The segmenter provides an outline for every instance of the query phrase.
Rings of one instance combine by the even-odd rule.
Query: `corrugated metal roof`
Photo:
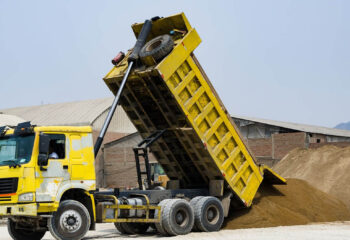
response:
[[[40,125],[91,125],[95,119],[110,107],[114,98],[102,98],[104,99],[99,99],[80,101],[61,103],[40,105],[27,107],[20,107],[0,110],[0,112],[17,116],[32,122],[33,124]]]
[[[0,113],[0,126],[16,126],[18,123],[25,122],[25,120],[16,116],[11,115],[3,114]]]
[[[140,142],[142,138],[139,132],[135,132],[130,134],[115,140],[107,143],[105,145],[104,143],[104,148],[112,146],[116,144],[118,144],[129,140],[133,138],[140,139]]]
[[[244,116],[232,115],[233,118],[251,121],[279,127],[296,130],[299,131],[310,133],[314,133],[332,136],[349,137],[350,137],[350,131],[332,128],[330,128],[319,126],[310,125],[294,123],[286,122],[271,120],[249,117]]]

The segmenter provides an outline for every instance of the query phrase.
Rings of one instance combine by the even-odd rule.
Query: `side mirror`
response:
[[[39,143],[39,151],[38,160],[38,164],[40,167],[49,165],[48,164],[48,156],[49,152],[50,138],[49,136],[44,134],[40,134]]]

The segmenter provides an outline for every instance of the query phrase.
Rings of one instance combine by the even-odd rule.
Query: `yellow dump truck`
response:
[[[116,64],[103,80],[116,96],[100,135],[94,147],[91,127],[56,126],[34,126],[27,122],[14,127],[0,127],[0,217],[8,218],[8,230],[13,240],[41,239],[48,229],[56,239],[82,239],[88,230],[94,230],[96,223],[112,222],[121,233],[126,234],[142,233],[152,227],[162,234],[169,235],[187,234],[194,228],[199,231],[218,231],[230,209],[249,207],[262,181],[267,181],[273,184],[285,184],[285,180],[267,167],[257,164],[193,53],[201,41],[197,32],[189,23],[184,14],[178,14],[173,16],[148,20],[143,24],[134,24],[132,28],[138,40],[134,48],[125,55],[121,54],[112,62]],[[119,102],[144,139],[134,150],[140,189],[120,191],[99,191],[96,187],[94,157],[98,151],[114,110]],[[148,157],[149,150],[153,153],[169,178],[166,188],[154,186],[150,180]],[[148,176],[146,189],[141,181],[142,175]],[[139,169],[141,160],[145,161],[146,170]]]

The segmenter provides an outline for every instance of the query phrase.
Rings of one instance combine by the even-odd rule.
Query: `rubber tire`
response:
[[[89,213],[86,207],[81,203],[77,201],[73,200],[66,200],[62,202],[61,202],[57,211],[53,213],[52,217],[48,219],[48,227],[51,234],[55,239],[60,240],[79,240],[83,238],[89,230],[91,222]],[[72,234],[66,234],[62,233],[60,228],[58,226],[58,222],[60,217],[63,212],[70,209],[79,212],[80,216],[81,216],[82,220],[81,228],[76,232]]]
[[[158,62],[161,60],[171,52],[174,46],[174,43],[170,35],[166,34],[165,34],[152,39],[152,40],[148,41],[141,49],[139,53],[139,58],[140,56],[141,60],[147,57],[152,56],[155,61]],[[155,44],[160,44],[158,45]]]
[[[204,197],[198,201],[194,209],[195,222],[196,228],[202,231],[207,232],[219,231],[220,230],[224,220],[224,216],[223,207],[221,201],[219,200],[215,197]],[[205,215],[207,210],[212,206],[214,206],[217,208],[218,212],[218,219],[216,223],[215,224],[211,224],[207,219]]]
[[[162,224],[164,228],[165,231],[170,235],[174,236],[179,235],[183,235],[188,234],[192,230],[194,223],[194,212],[189,202],[183,199],[172,199],[171,201],[167,202],[165,206],[164,205],[164,210],[162,214]],[[180,209],[185,210],[188,218],[188,223],[184,226],[180,226],[180,225],[176,223],[175,216],[176,212]]]
[[[149,227],[149,224],[145,223],[138,223],[122,222],[121,225],[121,227],[125,230],[126,234],[142,234],[146,233]]]
[[[162,214],[161,217],[160,218],[160,222],[156,223],[155,224],[156,230],[162,235],[168,235],[166,231],[165,231],[163,226],[162,223]],[[161,207],[161,215],[163,212],[164,210],[164,207],[168,201],[172,200],[170,199],[165,199],[163,200],[157,205]],[[155,212],[155,216],[153,217],[157,218],[158,213],[157,209]]]
[[[46,231],[40,231],[35,232],[27,231],[20,229],[16,229],[15,227],[16,223],[10,219],[8,219],[7,224],[8,232],[12,239],[17,240],[29,240],[27,239],[34,240],[41,240],[44,236],[46,232]]]
[[[122,234],[128,234],[121,223],[117,222],[119,223],[114,223],[115,226],[118,231]]]
[[[194,210],[198,201],[204,197],[205,196],[198,196],[196,197],[195,197],[190,200],[190,204],[193,209]],[[201,231],[196,227],[196,225],[195,223],[192,229],[192,231],[197,232]]]

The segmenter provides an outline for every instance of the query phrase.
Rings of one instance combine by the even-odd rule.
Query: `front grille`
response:
[[[11,196],[5,196],[7,197],[1,196],[0,198],[0,202],[6,202],[4,201],[8,202],[6,201],[11,201]]]
[[[3,194],[5,194],[16,193],[18,184],[18,178],[0,178],[0,195]]]

